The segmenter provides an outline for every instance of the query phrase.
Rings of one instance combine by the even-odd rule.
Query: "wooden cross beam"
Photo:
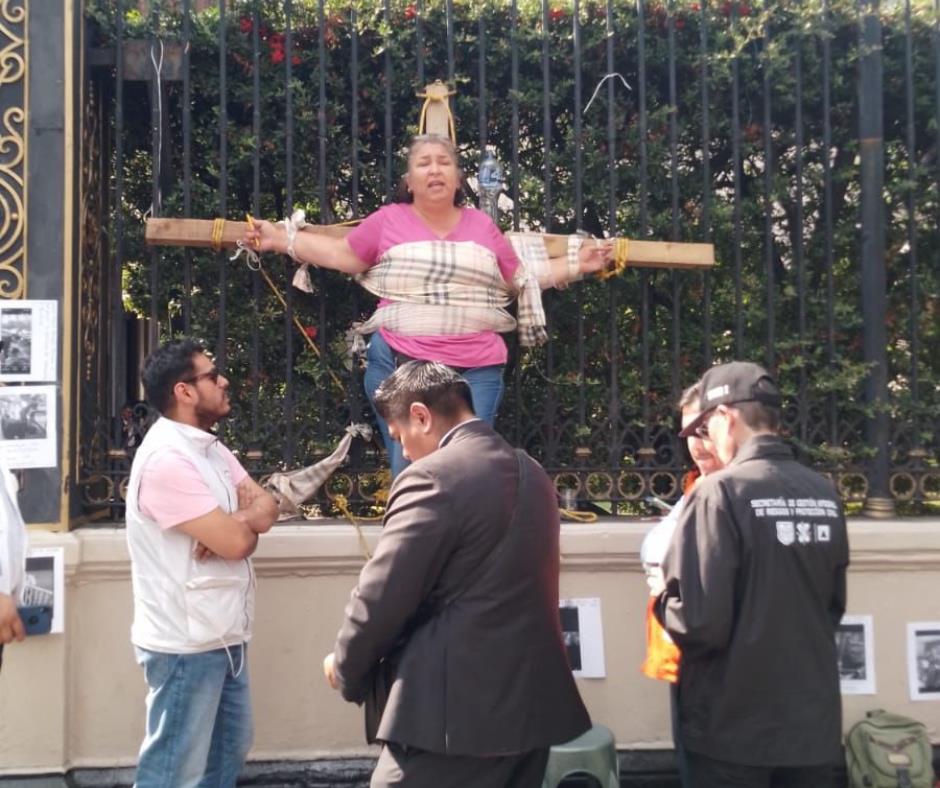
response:
[[[213,220],[153,218],[146,222],[145,240],[150,245],[159,245],[231,248],[244,237],[248,227],[246,222]],[[706,270],[714,265],[714,249],[713,244],[646,241],[628,239],[621,247],[625,252],[625,267],[674,268]],[[425,86],[416,96],[425,99],[419,123],[419,132],[455,138],[455,125],[449,106],[449,100],[456,92],[439,79]],[[568,235],[543,234],[545,246],[549,257],[562,257],[567,253]],[[335,237],[343,237],[353,228],[348,225],[308,225],[301,231],[321,233]]]
[[[145,240],[150,245],[183,246],[231,249],[244,237],[248,229],[247,222],[213,220],[169,218],[151,218],[146,221]],[[626,267],[640,267],[706,270],[714,266],[714,245],[705,243],[689,243],[629,240],[627,245]],[[549,257],[565,256],[567,250],[568,236],[557,234],[542,234]],[[334,237],[343,237],[353,229],[350,225],[308,225],[300,231],[325,234]]]

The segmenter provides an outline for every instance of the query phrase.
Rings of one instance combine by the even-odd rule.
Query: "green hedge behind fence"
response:
[[[884,319],[888,329],[894,465],[904,465],[912,445],[924,446],[933,465],[940,416],[940,278],[937,17],[932,6],[918,2],[912,10],[915,167],[908,166],[904,6],[883,8],[888,314],[861,315],[857,88],[858,12],[853,3],[831,2],[826,18],[818,2],[649,3],[641,7],[582,1],[575,26],[571,2],[475,2],[453,3],[455,114],[464,167],[473,174],[480,152],[480,28],[484,28],[485,135],[503,162],[517,201],[502,223],[562,232],[584,230],[653,239],[714,240],[718,262],[707,286],[702,274],[632,271],[612,283],[593,281],[548,296],[552,346],[519,359],[518,389],[511,385],[502,409],[504,427],[539,455],[563,467],[583,444],[592,449],[591,464],[608,468],[638,461],[636,449],[671,432],[675,394],[699,374],[708,359],[750,358],[774,363],[790,403],[789,430],[821,464],[851,465],[865,460],[861,323]],[[227,127],[227,216],[237,220],[258,201],[260,215],[278,219],[288,212],[287,182],[313,221],[331,222],[365,214],[386,200],[385,90],[390,90],[394,176],[400,172],[399,154],[418,121],[418,29],[422,34],[425,81],[448,76],[446,5],[442,3],[355,3],[293,2],[290,49],[283,2],[229,2],[224,18]],[[262,407],[248,419],[245,395],[240,429],[276,457],[284,384],[284,322],[278,302],[262,293],[255,312],[250,272],[233,266],[227,284],[227,363],[237,379],[257,383]],[[181,329],[180,252],[162,252],[160,290],[152,294],[139,217],[151,201],[152,147],[148,85],[128,81],[125,95],[124,195],[126,307],[147,316],[155,296],[163,332]],[[215,9],[192,16],[192,216],[215,217],[219,203],[219,10]],[[327,366],[342,372],[346,366],[344,331],[372,304],[340,275],[320,276],[321,297],[295,299],[299,313],[327,350]],[[324,451],[337,436],[337,414],[323,413],[324,365],[301,351],[293,381],[300,460]],[[165,82],[161,213],[182,216],[181,82]],[[196,256],[192,332],[210,338],[217,336],[220,273],[216,256]],[[125,38],[180,39],[182,19],[168,3],[147,14],[127,10]],[[114,46],[117,27],[114,2],[89,3],[92,46]],[[831,149],[823,148],[822,43],[831,47]],[[832,296],[830,302],[824,215],[824,159],[828,155],[832,176]],[[768,348],[767,232],[772,239],[774,347]],[[354,32],[358,49],[358,126],[351,129],[351,49]],[[641,307],[644,283],[648,288],[649,387],[644,386]],[[638,41],[645,45],[646,135],[641,137]],[[261,320],[261,369],[248,381],[252,326]],[[624,75],[632,90],[615,81],[611,105],[606,84],[584,112],[597,81],[611,70]],[[292,160],[286,155],[288,65],[294,130]],[[253,79],[260,70],[260,137],[253,132]],[[912,274],[908,200],[914,198],[917,269]],[[670,111],[670,36],[674,36],[675,126]],[[708,151],[703,151],[703,67],[707,74]],[[513,108],[518,111],[518,169],[511,167]],[[732,121],[734,65],[739,73],[737,128]],[[270,259],[275,276],[286,286],[289,267]],[[578,59],[582,78],[580,106],[575,107],[575,72]],[[771,149],[771,192],[765,189],[765,150]],[[765,122],[764,74],[769,78],[770,128]],[[255,150],[260,154],[260,191],[253,190]],[[731,144],[738,133],[741,167],[735,172]],[[586,345],[583,371],[578,363],[578,332]],[[909,382],[916,361],[919,387],[914,397]],[[920,340],[918,358],[911,358],[914,327]],[[385,79],[385,52],[392,58],[392,81]],[[549,57],[549,83],[543,79],[543,47]],[[608,66],[608,29],[612,30],[613,69]],[[736,236],[734,185],[741,194]],[[513,52],[517,57],[518,89],[513,92]],[[740,293],[735,289],[735,260],[740,260]],[[359,164],[354,198],[353,143]],[[578,184],[583,193],[581,216],[575,210]],[[551,139],[543,138],[547,102]],[[323,76],[326,104],[317,100]],[[322,164],[318,135],[327,141]]]

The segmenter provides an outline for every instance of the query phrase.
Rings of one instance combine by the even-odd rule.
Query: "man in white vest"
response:
[[[210,431],[230,410],[229,383],[199,345],[188,338],[163,345],[146,359],[141,376],[148,401],[162,416],[149,430],[134,457],[127,492],[126,518],[135,607],[131,639],[148,684],[146,734],[139,753],[136,788],[189,788],[196,785],[233,786],[250,748],[253,734],[246,653],[253,617],[255,580],[249,556],[255,551],[259,534],[268,531],[278,515],[274,499],[251,479],[233,454]]]
[[[25,576],[24,570],[26,543],[26,529],[17,502],[18,485],[14,476],[4,467],[0,466],[0,665],[2,665],[3,646],[15,640],[20,641],[25,638],[25,628],[17,610],[17,601]],[[0,440],[4,439],[0,432]]]
[[[25,576],[26,528],[17,503],[18,485],[14,476],[0,464],[0,665],[2,665],[3,646],[15,640],[22,641],[25,636],[25,628],[17,610],[17,601]],[[4,343],[0,340],[0,354],[2,354]],[[0,428],[0,442],[5,437]]]

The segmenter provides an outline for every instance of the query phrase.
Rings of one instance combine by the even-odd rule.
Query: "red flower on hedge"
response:
[[[553,7],[549,12],[549,19],[553,22],[557,22],[560,20],[564,19],[565,14],[565,10],[560,7]]]
[[[304,333],[308,338],[312,340],[316,340],[318,334],[318,330],[317,326],[304,326]]]
[[[293,55],[292,58],[292,65],[297,66],[301,64],[301,57],[298,55]]]
[[[252,20],[248,17],[242,17],[240,21],[240,26],[241,32],[246,34],[251,32],[253,28]]]
[[[411,3],[405,7],[404,12],[405,19],[410,21],[416,18],[417,14],[417,9],[415,4]]]
[[[279,33],[275,33],[270,36],[269,44],[270,50],[270,61],[274,64],[281,64],[285,59],[285,53],[284,48],[285,36]]]

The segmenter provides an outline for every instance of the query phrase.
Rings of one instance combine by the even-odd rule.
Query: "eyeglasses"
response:
[[[217,384],[219,378],[222,373],[217,367],[213,367],[212,369],[189,378],[181,379],[181,382],[189,384],[195,384],[202,379],[209,379],[212,383]]]
[[[713,415],[717,412],[717,408],[714,408],[709,411],[707,411],[700,424],[692,432],[690,437],[696,437],[703,440],[710,440],[709,423]]]

